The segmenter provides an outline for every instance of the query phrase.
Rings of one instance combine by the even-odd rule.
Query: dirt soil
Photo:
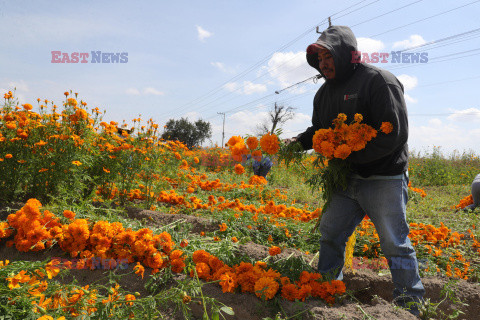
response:
[[[263,302],[251,293],[223,293],[220,286],[216,284],[207,284],[202,287],[204,295],[215,298],[226,305],[232,307],[235,312],[234,316],[225,315],[225,319],[252,320],[260,320],[266,317],[274,318],[276,313],[282,310],[290,317],[304,310],[310,311],[300,315],[297,319],[417,319],[413,315],[396,307],[391,303],[393,286],[390,275],[379,275],[369,270],[357,270],[353,273],[349,272],[345,273],[344,279],[347,289],[352,294],[331,306],[318,299],[310,299],[303,303],[290,302],[280,298],[278,304]],[[184,218],[186,222],[192,224],[192,232],[211,231],[218,229],[218,223],[209,219],[179,214],[175,215],[146,210],[129,208],[125,211],[131,219],[147,219],[149,226],[165,225]],[[478,284],[460,280],[455,285],[456,296],[468,305],[461,308],[464,313],[458,319],[479,319],[480,311],[480,288]],[[44,261],[54,257],[67,258],[69,257],[57,247],[41,252],[31,252],[25,253],[17,251],[14,247],[10,248],[6,246],[5,240],[0,242],[0,260]],[[71,270],[70,275],[61,281],[70,284],[74,277],[81,285],[90,284],[94,282],[106,283],[105,270]],[[422,278],[423,283],[426,289],[426,298],[430,298],[432,302],[440,302],[443,298],[440,292],[449,280],[445,278]],[[124,275],[118,283],[132,292],[138,291],[142,295],[149,295],[144,286],[148,277],[146,269],[144,280],[135,274]],[[263,259],[268,253],[268,247],[252,243],[248,243],[239,246],[239,253],[245,254],[256,259]],[[203,307],[198,303],[193,301],[189,304],[192,311],[193,319],[202,319]],[[452,313],[454,307],[447,300],[438,307],[448,314]],[[170,314],[166,319],[184,319],[181,315],[172,313],[167,307],[164,314]],[[281,255],[287,256],[292,253],[296,255],[303,255],[299,251],[292,249],[286,249]],[[118,273],[131,273],[134,264],[130,264],[126,270],[117,270]],[[183,279],[185,275],[179,275],[177,279]],[[311,260],[314,256],[303,256]]]

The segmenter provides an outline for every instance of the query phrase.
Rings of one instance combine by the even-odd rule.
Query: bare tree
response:
[[[270,110],[268,115],[268,119],[256,127],[256,133],[259,135],[263,135],[267,133],[274,133],[276,128],[280,127],[289,120],[293,119],[294,115],[293,110],[296,108],[288,107],[282,105],[278,105],[275,102],[274,108]]]

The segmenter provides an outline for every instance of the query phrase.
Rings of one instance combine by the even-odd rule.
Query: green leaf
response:
[[[235,314],[232,308],[231,307],[223,306],[225,307],[220,308],[221,311],[229,315],[233,315]]]

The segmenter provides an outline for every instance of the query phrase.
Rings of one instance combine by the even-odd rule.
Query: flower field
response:
[[[268,134],[262,137],[231,137],[226,148],[212,147],[189,150],[182,142],[160,140],[162,129],[152,119],[118,123],[107,120],[108,113],[92,107],[69,90],[61,106],[42,98],[33,104],[19,103],[11,92],[5,93],[0,115],[0,319],[221,319],[331,319],[373,317],[378,313],[390,318],[409,319],[410,314],[391,305],[388,265],[382,255],[378,236],[370,220],[364,219],[356,231],[344,281],[323,278],[316,271],[319,234],[313,230],[324,203],[321,188],[310,188],[306,181],[319,170],[319,163],[312,154],[288,166],[277,156],[282,144],[277,136]],[[424,313],[424,319],[454,317],[457,309],[465,313],[457,316],[467,319],[478,314],[472,299],[480,293],[480,244],[477,238],[478,212],[458,210],[470,204],[470,182],[480,169],[480,159],[473,153],[443,155],[438,147],[429,153],[412,153],[410,165],[410,188],[407,219],[410,224],[410,238],[415,247],[430,301]],[[266,179],[252,174],[252,161],[266,155],[273,159],[274,165]],[[338,151],[339,158],[363,147],[361,141],[355,140],[358,149]],[[329,149],[333,158],[333,147],[318,138],[318,148]],[[365,292],[365,276],[374,284]],[[375,296],[386,303],[373,303]],[[382,132],[392,131],[386,123]]]

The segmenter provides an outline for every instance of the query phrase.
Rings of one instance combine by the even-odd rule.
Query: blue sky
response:
[[[71,89],[92,108],[97,107],[107,110],[104,120],[129,121],[140,116],[144,119],[152,118],[162,125],[171,118],[188,117],[191,121],[201,118],[212,123],[213,139],[206,144],[221,142],[222,118],[217,112],[226,112],[225,136],[252,134],[275,102],[295,108],[295,118],[284,125],[284,138],[297,135],[310,125],[313,95],[322,83],[309,81],[277,94],[275,92],[316,74],[315,70],[305,63],[305,48],[319,37],[314,27],[327,28],[326,18],[332,15],[332,24],[352,26],[362,52],[390,52],[420,45],[480,28],[480,1],[467,0],[453,1],[403,1],[379,0],[319,1],[307,0],[285,1],[86,1],[0,1],[0,89],[2,93],[16,87],[20,103],[36,103],[37,98],[53,100],[59,105],[64,98],[63,92]],[[419,152],[438,146],[446,153],[471,150],[480,154],[480,79],[478,62],[480,51],[480,30],[422,47],[414,51],[428,53],[428,63],[395,64],[390,62],[374,64],[392,71],[404,84],[410,124],[409,148]],[[128,63],[90,63],[66,63],[52,63],[52,50],[66,53],[100,51],[104,53],[128,53]]]

